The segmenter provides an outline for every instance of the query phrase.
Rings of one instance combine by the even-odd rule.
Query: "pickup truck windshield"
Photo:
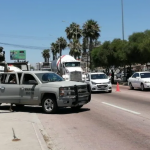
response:
[[[57,82],[60,81],[58,82],[63,81],[65,80],[58,75],[54,73],[36,73],[36,76],[39,78],[42,83],[53,82]]]

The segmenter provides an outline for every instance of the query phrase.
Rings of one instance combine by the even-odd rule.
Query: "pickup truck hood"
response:
[[[64,87],[78,85],[78,86],[81,85],[88,85],[86,83],[82,82],[68,81],[62,81],[58,82],[54,82],[44,83],[43,86],[47,86],[58,87]]]

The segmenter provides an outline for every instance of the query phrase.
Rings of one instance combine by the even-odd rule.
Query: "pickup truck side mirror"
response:
[[[37,81],[33,80],[29,80],[29,84],[37,85],[38,84]]]

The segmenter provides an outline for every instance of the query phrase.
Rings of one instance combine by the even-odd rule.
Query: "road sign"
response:
[[[10,50],[10,60],[26,60],[26,51],[24,50]]]

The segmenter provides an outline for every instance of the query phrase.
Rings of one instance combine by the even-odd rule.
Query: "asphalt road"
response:
[[[83,107],[80,112],[73,112],[70,108],[60,109],[58,113],[53,115],[42,114],[42,113],[37,114],[47,133],[50,138],[52,148],[58,150],[150,150],[150,95],[150,91],[143,92],[139,90],[128,90],[128,87],[120,86],[120,92],[116,92],[116,88],[117,87],[113,86],[113,93],[96,93],[92,94],[92,98],[91,102]]]

